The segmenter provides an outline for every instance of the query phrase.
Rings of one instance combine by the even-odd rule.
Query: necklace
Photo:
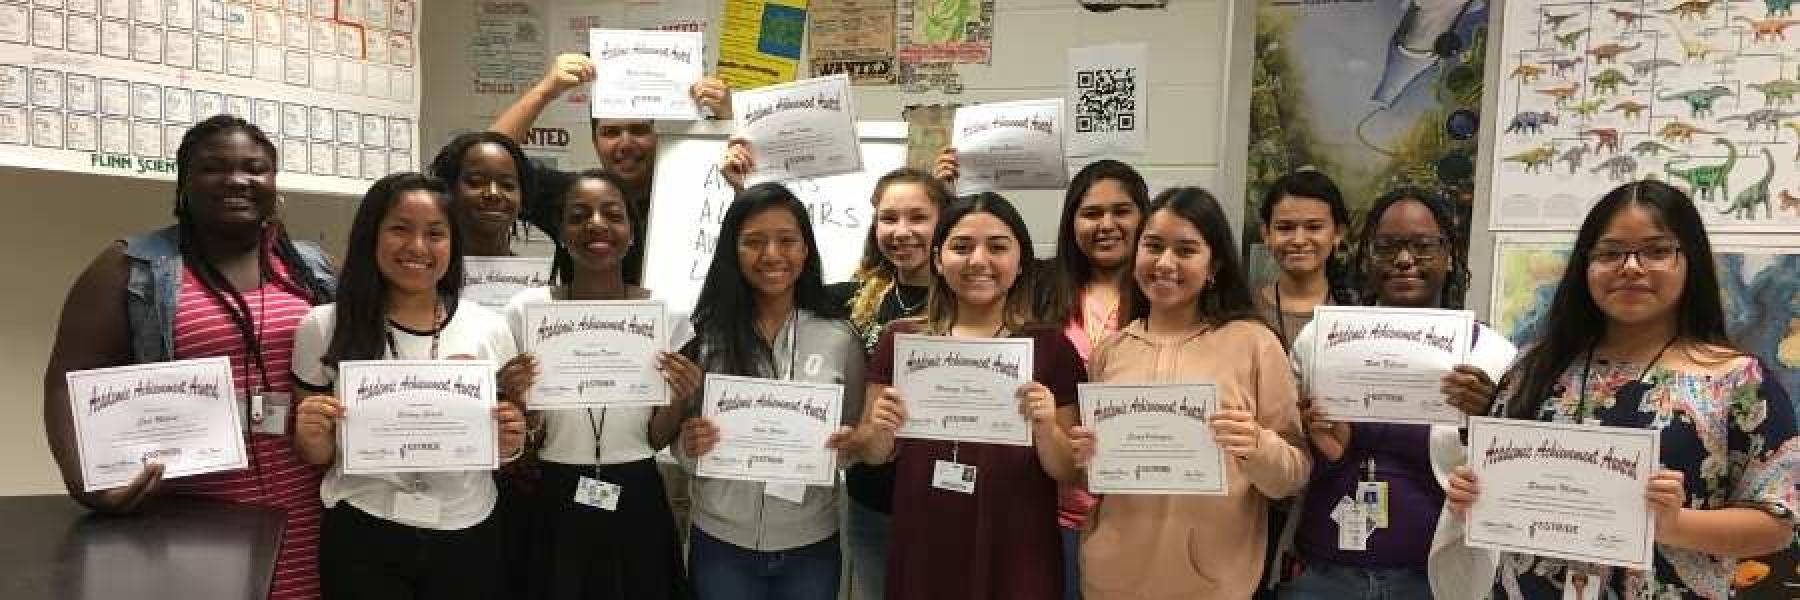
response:
[[[909,316],[915,313],[916,309],[920,308],[923,302],[923,298],[919,303],[909,305],[904,299],[900,291],[903,284],[896,282],[891,285],[889,291],[900,311],[901,316]]]
[[[1644,379],[1660,360],[1677,339],[1673,335],[1658,351],[1651,360],[1640,372],[1634,380],[1623,385],[1614,393],[1614,398],[1634,406],[1638,404],[1651,387]],[[1589,379],[1595,348],[1598,344],[1597,340],[1590,348],[1584,361],[1578,394],[1578,402],[1574,416],[1577,423],[1583,423],[1586,419]]]
[[[1083,312],[1082,321],[1084,332],[1088,339],[1090,348],[1097,346],[1099,341],[1108,333],[1108,329],[1116,321],[1120,300],[1116,296],[1105,310],[1100,312],[1093,311],[1088,300],[1088,294],[1084,289],[1081,302]]]

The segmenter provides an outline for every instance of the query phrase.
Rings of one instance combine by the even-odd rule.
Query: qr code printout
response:
[[[1135,130],[1137,69],[1133,68],[1082,70],[1077,72],[1076,78],[1078,97],[1075,107],[1075,127],[1077,132],[1084,133],[1094,132],[1131,131]]]

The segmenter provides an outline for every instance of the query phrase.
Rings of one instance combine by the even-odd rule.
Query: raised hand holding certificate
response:
[[[668,388],[656,364],[656,353],[666,350],[668,341],[666,310],[663,301],[564,301],[524,305],[526,349],[537,356],[542,370],[529,399],[533,410],[669,405]]]
[[[477,257],[465,257],[462,297],[494,310],[502,310],[513,295],[525,289],[550,285],[551,260],[546,257]]]
[[[970,338],[901,334],[895,337],[894,382],[903,400],[907,421],[896,434],[900,437],[1030,446],[1033,442],[1029,421],[1020,413],[1017,390],[1033,378],[1033,340],[1029,338]]]
[[[1654,527],[1645,494],[1650,477],[1658,467],[1660,433],[1655,430],[1475,417],[1469,419],[1469,461],[1482,490],[1467,516],[1467,545],[1642,570],[1651,569],[1654,549]]]
[[[689,94],[689,89],[704,73],[701,32],[603,29],[593,29],[589,31],[590,53],[595,65],[596,77],[592,87],[591,116],[595,118],[695,120],[700,117],[698,106]]]
[[[1082,383],[1079,388],[1082,421],[1095,432],[1095,455],[1087,470],[1089,490],[1097,494],[1178,494],[1227,495],[1225,462],[1207,421],[1217,409],[1216,388],[1213,384],[1180,384],[1146,385]]]
[[[831,486],[836,480],[836,451],[824,446],[841,421],[843,385],[824,384],[709,374],[705,378],[702,414],[720,429],[720,443],[698,461],[696,473],[702,477],[793,484]]]
[[[848,75],[838,74],[732,93],[737,134],[749,142],[755,167],[748,176],[748,184],[858,172],[862,170],[862,160],[854,120],[855,114]]]
[[[68,372],[66,378],[85,492],[121,487],[129,483],[149,461],[164,464],[164,479],[246,468],[248,463],[231,366],[227,357],[209,358]]]
[[[379,360],[375,361],[345,361],[339,364],[338,397],[346,412],[338,428],[340,457],[345,474],[366,474],[476,470],[490,470],[498,467],[496,425],[492,410],[496,406],[495,364],[487,360]]]
[[[1337,306],[1319,306],[1314,313],[1308,393],[1325,414],[1335,421],[1462,425],[1465,414],[1447,401],[1441,390],[1441,377],[1456,365],[1465,362],[1474,330],[1472,312],[1455,310]]]
[[[976,105],[957,108],[953,119],[952,145],[956,150],[960,176],[957,181],[957,194],[967,194],[1004,189],[1059,189],[1065,186],[1067,177],[1062,131],[1063,98],[1052,98]]]

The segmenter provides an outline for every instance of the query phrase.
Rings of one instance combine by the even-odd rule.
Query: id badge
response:
[[[1373,531],[1373,521],[1370,517],[1366,508],[1360,503],[1349,497],[1342,498],[1331,513],[1332,519],[1338,523],[1338,549],[1348,551],[1367,551],[1367,542]]]
[[[975,489],[977,470],[976,466],[941,460],[936,460],[934,468],[932,487],[940,489],[968,494],[974,493]]]
[[[609,511],[616,511],[619,498],[622,489],[619,485],[584,476],[579,479],[575,492],[574,502],[584,505]]]
[[[1384,528],[1389,526],[1389,498],[1387,482],[1362,481],[1357,485],[1357,500],[1365,509],[1377,528]]]
[[[804,504],[807,486],[803,484],[769,482],[764,484],[764,492],[766,496],[777,498],[795,504]]]
[[[251,395],[247,401],[248,406],[245,412],[247,423],[246,429],[252,433],[272,435],[286,435],[289,415],[292,407],[292,395],[285,392],[266,392]]]
[[[425,525],[434,525],[438,523],[441,517],[441,504],[437,499],[422,493],[396,493],[394,501],[394,516],[396,520]]]

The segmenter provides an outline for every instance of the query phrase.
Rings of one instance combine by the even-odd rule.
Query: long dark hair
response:
[[[454,315],[464,279],[464,238],[459,215],[454,209],[444,181],[414,172],[399,172],[382,177],[370,187],[359,205],[350,231],[336,306],[334,329],[322,362],[334,366],[343,360],[374,360],[385,355],[388,285],[379,270],[376,255],[381,222],[403,194],[414,191],[429,191],[450,223],[450,253],[447,271],[437,284],[437,291],[447,310],[446,315]]]
[[[756,328],[756,297],[738,262],[737,249],[744,224],[750,218],[766,210],[787,210],[798,223],[808,254],[793,290],[795,307],[829,319],[844,318],[844,307],[829,298],[824,287],[819,249],[806,207],[789,189],[779,183],[763,183],[748,188],[738,194],[723,218],[715,251],[691,318],[703,356],[690,345],[686,352],[709,371],[744,376],[761,376],[774,371],[771,343],[762,339]]]
[[[253,314],[243,294],[230,284],[220,269],[207,258],[205,253],[206,235],[194,221],[187,197],[189,175],[202,145],[220,135],[235,131],[243,132],[268,154],[271,173],[278,169],[280,163],[276,147],[256,125],[235,116],[217,115],[203,120],[186,131],[177,150],[177,172],[173,213],[176,220],[181,257],[206,293],[228,311],[246,348],[251,348],[257,343],[253,325]],[[264,238],[259,240],[258,259],[262,278],[277,282],[314,306],[333,301],[332,287],[327,280],[329,273],[316,273],[302,257],[278,219],[265,220]],[[289,278],[279,277],[268,248],[272,245],[274,259],[280,260],[289,270]]]
[[[849,318],[860,330],[879,325],[875,320],[883,297],[896,285],[899,278],[898,269],[880,250],[875,226],[871,224],[866,237],[861,261],[852,278],[860,283],[855,294],[849,301]],[[916,184],[921,186],[940,214],[952,198],[943,183],[922,170],[911,168],[899,168],[884,175],[876,181],[870,204],[878,209],[880,199],[890,186],[903,184]]]
[[[1105,180],[1117,181],[1125,190],[1142,217],[1147,217],[1150,199],[1146,181],[1134,168],[1117,160],[1103,159],[1091,163],[1081,169],[1074,177],[1066,190],[1056,244],[1055,256],[1050,260],[1052,273],[1048,278],[1052,283],[1042,296],[1045,300],[1039,308],[1040,317],[1049,322],[1058,323],[1066,321],[1078,298],[1078,290],[1092,279],[1094,274],[1090,259],[1079,247],[1075,238],[1074,224],[1081,202],[1092,187]],[[1121,271],[1121,277],[1129,277],[1130,265],[1126,264]],[[1131,232],[1126,239],[1135,240],[1136,232]],[[1131,254],[1128,250],[1125,260],[1129,262]]]
[[[432,160],[427,173],[443,182],[448,190],[461,181],[464,156],[473,148],[482,144],[494,144],[502,147],[512,160],[518,181],[520,200],[520,210],[518,221],[535,226],[554,238],[560,216],[560,208],[537,201],[542,193],[535,168],[529,163],[529,159],[517,142],[507,135],[491,131],[474,131],[458,135],[445,145]]]
[[[1353,224],[1347,205],[1338,187],[1328,176],[1317,170],[1307,169],[1288,173],[1280,177],[1267,188],[1258,207],[1258,217],[1263,227],[1270,227],[1274,207],[1285,197],[1307,198],[1322,202],[1327,205],[1335,225],[1348,232]],[[1326,258],[1325,269],[1329,297],[1332,303],[1343,305],[1358,305],[1358,294],[1343,257],[1334,246]]]
[[[1564,272],[1535,340],[1516,362],[1501,382],[1502,398],[1512,398],[1505,404],[1505,416],[1524,419],[1535,418],[1544,402],[1552,395],[1554,382],[1581,354],[1588,351],[1606,334],[1608,320],[1594,300],[1587,279],[1592,250],[1612,218],[1630,206],[1647,211],[1677,238],[1687,271],[1676,315],[1678,339],[1735,350],[1726,329],[1719,284],[1711,246],[1701,218],[1688,196],[1668,184],[1651,179],[1623,184],[1609,192],[1589,211],[1579,231]]]
[[[1427,208],[1432,215],[1440,234],[1448,245],[1448,269],[1439,294],[1439,307],[1450,309],[1462,309],[1465,305],[1465,297],[1471,277],[1464,243],[1460,243],[1455,210],[1443,197],[1424,189],[1407,187],[1393,190],[1377,199],[1366,215],[1354,247],[1351,263],[1352,280],[1360,282],[1359,294],[1366,302],[1375,303],[1379,295],[1370,275],[1371,270],[1373,238],[1386,211],[1398,203],[1408,201],[1416,202]]]
[[[1035,293],[1040,287],[1042,266],[1036,258],[1028,227],[1015,207],[1003,197],[992,191],[957,198],[944,210],[935,228],[931,245],[931,255],[934,259],[940,255],[947,236],[953,227],[965,217],[978,213],[991,214],[1005,224],[1017,240],[1020,252],[1018,274],[1003,300],[1003,326],[1015,332],[1045,325],[1036,311]],[[957,300],[942,274],[935,271],[924,316],[931,329],[947,332],[957,318]]]
[[[1244,320],[1268,326],[1258,313],[1232,236],[1230,222],[1215,197],[1204,189],[1197,187],[1179,187],[1163,191],[1154,200],[1145,216],[1146,226],[1150,217],[1165,210],[1191,223],[1209,247],[1213,269],[1211,280],[1195,299],[1195,310],[1200,322],[1216,328],[1233,321]],[[1130,287],[1130,319],[1147,318],[1151,309],[1148,299],[1133,276]],[[1140,227],[1137,238],[1142,238],[1144,227]],[[1138,240],[1133,239],[1134,255]]]
[[[546,231],[556,243],[552,263],[551,280],[560,285],[568,286],[573,284],[575,275],[574,265],[561,232],[563,216],[569,201],[569,197],[580,183],[586,180],[597,180],[605,182],[623,195],[625,190],[623,181],[618,175],[606,170],[596,168],[582,171],[567,179],[567,185],[556,193],[553,200],[542,207],[544,212],[555,215],[555,231]],[[625,256],[638,251],[634,239],[642,217],[638,213],[637,205],[627,200],[624,204],[631,233],[624,241],[627,246]],[[621,275],[624,270],[624,258],[622,255],[620,265]]]

